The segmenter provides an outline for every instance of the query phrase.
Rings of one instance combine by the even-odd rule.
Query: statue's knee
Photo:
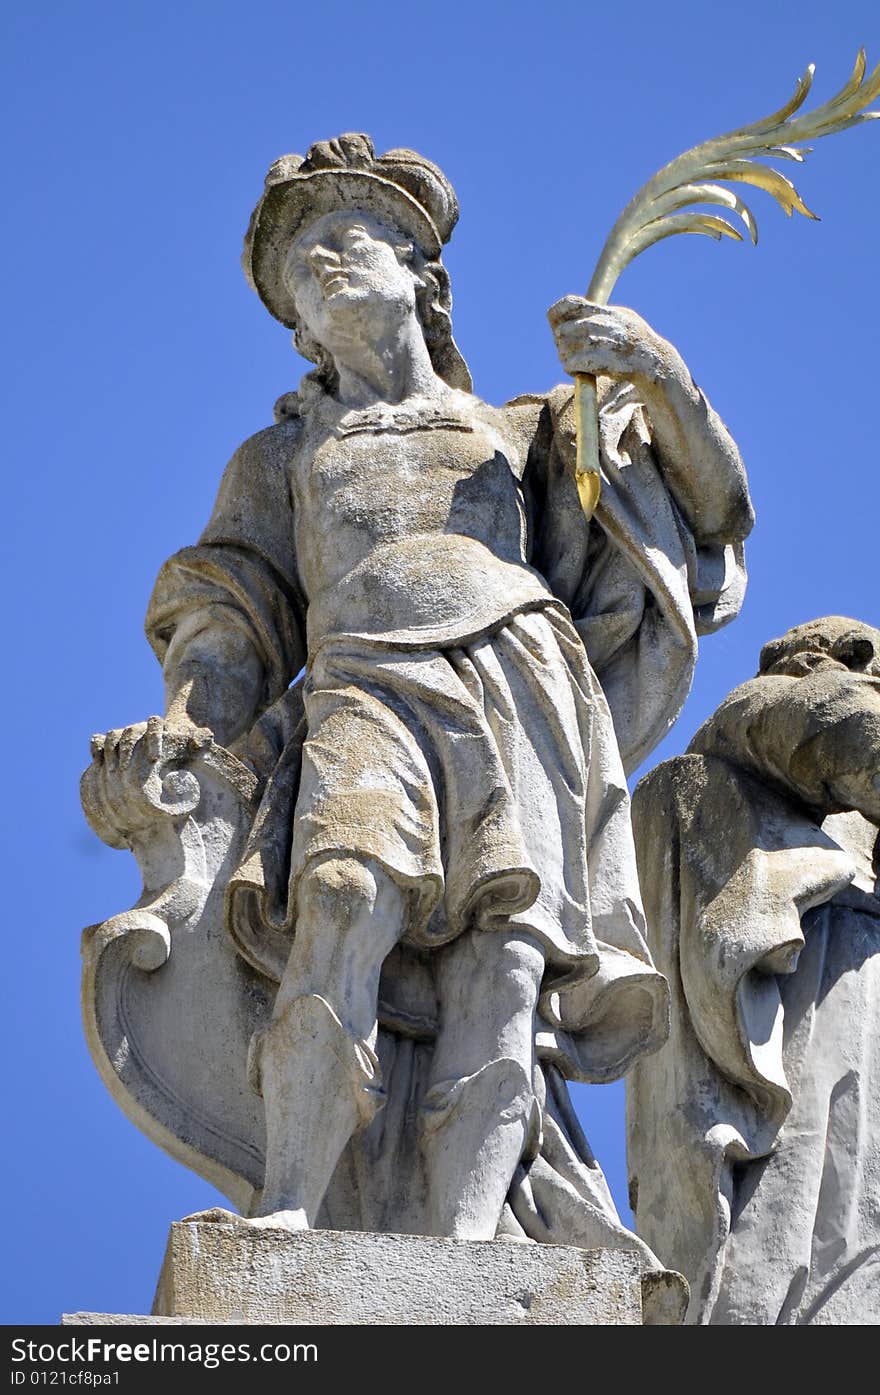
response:
[[[530,1020],[536,1010],[545,966],[545,953],[535,940],[508,936],[503,930],[479,930],[474,936],[474,971],[462,985],[466,993],[477,994],[491,993],[493,1021],[498,1017],[507,1022],[524,1017]]]
[[[504,980],[503,990],[505,1003],[509,1016],[533,1015],[537,1006],[543,969],[543,958],[538,966],[527,964],[515,964],[508,972]]]
[[[297,916],[311,923],[330,924],[341,929],[356,921],[363,913],[371,911],[376,899],[377,887],[375,872],[364,862],[352,857],[333,857],[312,863],[302,874],[298,890]]]

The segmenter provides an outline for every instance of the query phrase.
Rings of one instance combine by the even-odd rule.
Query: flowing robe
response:
[[[543,882],[556,888],[545,900],[542,933],[548,963],[536,1027],[536,1046],[546,1079],[543,1140],[513,1189],[501,1228],[542,1239],[621,1244],[613,1206],[569,1106],[562,1078],[600,1082],[620,1076],[638,1055],[663,1042],[667,1015],[666,986],[646,950],[624,772],[643,758],[676,718],[690,685],[698,637],[736,615],[744,586],[740,541],[750,521],[740,514],[726,539],[706,540],[697,506],[675,485],[652,449],[650,424],[632,386],[604,384],[601,416],[603,494],[594,521],[586,525],[574,487],[571,392],[564,389],[495,409],[456,393],[459,421],[388,422],[381,414],[327,415],[322,403],[246,441],[227,469],[210,523],[197,546],[174,556],[159,575],[146,626],[161,660],[183,619],[246,630],[266,674],[260,718],[236,748],[262,780],[262,799],[244,857],[228,883],[227,926],[241,955],[268,980],[280,980],[294,931],[296,878],[316,848],[342,848],[356,821],[353,796],[327,758],[371,709],[386,714],[373,729],[384,752],[400,737],[399,789],[417,789],[404,812],[409,819],[430,785],[440,806],[455,802],[497,755],[500,778],[488,782],[475,827],[491,831],[496,789],[506,787],[494,871],[526,874],[512,906],[533,930]],[[423,922],[387,960],[380,993],[378,1049],[388,1101],[372,1127],[349,1147],[325,1200],[323,1223],[378,1229],[418,1227],[419,1185],[403,1199],[389,1180],[391,1167],[418,1175],[417,1147],[406,1135],[406,1120],[423,1089],[438,1010],[430,967],[430,913],[441,918],[436,944],[467,927],[474,876],[462,874],[467,852],[450,847],[455,820],[443,810],[415,858]],[[363,493],[370,441],[389,431],[428,433],[446,449],[457,476],[444,527],[426,529],[418,511],[426,474],[396,482],[402,502],[387,496],[368,522],[392,530],[346,569],[333,573],[334,549],[347,550],[336,530],[361,526],[370,498],[388,485],[377,473]],[[583,788],[565,813],[555,871],[528,829],[541,824],[511,772],[536,754],[546,784],[531,785],[532,806],[547,798],[560,808],[559,769],[574,754]],[[475,725],[458,744],[469,760],[430,774],[448,722],[451,667],[460,693],[469,692]],[[538,737],[528,729],[568,693],[564,740]],[[323,449],[330,438],[353,437],[349,483]],[[469,420],[495,443],[462,468]],[[541,692],[542,653],[516,668],[510,657],[514,645],[541,645],[550,682]],[[502,674],[513,739],[499,737],[501,702],[485,698]],[[718,472],[707,508],[738,495],[739,482]],[[401,853],[386,855],[384,843],[377,855],[403,883],[409,875]],[[362,819],[353,850],[377,854],[368,820]],[[328,814],[317,795],[329,786],[346,797]],[[414,543],[393,516],[415,508]],[[289,686],[306,663],[306,683]],[[529,617],[545,617],[540,636]],[[424,877],[428,847],[437,855]]]
[[[637,1064],[627,1082],[628,1155],[638,1233],[692,1286],[688,1321],[705,1325],[874,1323],[880,1314],[880,1101],[877,1088],[877,1025],[880,1000],[880,898],[877,885],[878,759],[880,755],[880,680],[836,667],[804,677],[761,676],[739,687],[697,733],[687,755],[660,765],[640,782],[634,797],[633,818],[653,955],[671,985],[671,1034],[662,1051]]]

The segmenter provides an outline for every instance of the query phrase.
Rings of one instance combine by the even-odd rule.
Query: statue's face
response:
[[[386,226],[370,214],[355,209],[327,213],[299,233],[292,242],[286,261],[285,278],[296,303],[298,317],[307,333],[332,354],[336,348],[358,341],[374,342],[381,339],[388,328],[416,310],[415,277],[405,257],[411,248],[400,233]]]

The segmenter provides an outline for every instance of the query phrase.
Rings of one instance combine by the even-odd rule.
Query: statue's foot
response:
[[[184,1221],[191,1222],[235,1225],[255,1229],[282,1229],[288,1231],[301,1231],[310,1229],[304,1209],[282,1210],[256,1217],[246,1217],[222,1207],[213,1207],[184,1217]]]
[[[298,1232],[310,1229],[305,1211],[301,1208],[280,1210],[258,1217],[250,1218],[246,1224],[254,1227],[264,1229],[281,1229]]]

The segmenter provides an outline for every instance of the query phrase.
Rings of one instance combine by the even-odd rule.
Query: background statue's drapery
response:
[[[871,798],[880,730],[880,690],[876,679],[837,667],[803,678],[761,676],[738,689],[695,737],[688,755],[664,763],[641,781],[633,800],[633,820],[652,954],[671,985],[671,1031],[665,1048],[636,1064],[628,1080],[628,1156],[638,1233],[691,1282],[690,1322],[721,1324],[851,1322],[877,1311],[880,1294],[877,1199],[880,1135],[876,1082],[877,1007],[880,1002],[880,906],[870,857],[877,829],[857,812],[825,816],[828,806],[851,809]]]

